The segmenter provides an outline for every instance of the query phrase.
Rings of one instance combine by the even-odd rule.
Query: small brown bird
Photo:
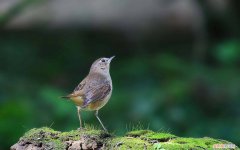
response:
[[[89,73],[80,83],[74,90],[71,94],[61,97],[63,98],[67,98],[73,101],[75,104],[77,108],[80,125],[80,129],[82,128],[82,124],[80,112],[81,110],[94,111],[95,111],[95,115],[105,131],[107,131],[107,130],[100,119],[98,115],[98,111],[107,103],[111,96],[112,92],[112,82],[111,77],[109,71],[110,67],[110,63],[114,57],[114,56],[110,58],[100,58],[95,61],[92,65]]]

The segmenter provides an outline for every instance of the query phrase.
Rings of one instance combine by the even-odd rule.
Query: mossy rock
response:
[[[80,149],[114,149],[123,150],[134,149],[157,150],[182,150],[189,149],[193,150],[212,149],[214,144],[229,144],[226,146],[235,146],[234,150],[235,149],[239,149],[237,146],[230,142],[222,140],[205,137],[203,138],[186,138],[178,137],[170,133],[154,132],[150,130],[139,130],[127,132],[125,136],[121,137],[114,136],[105,132],[101,130],[97,130],[92,128],[88,128],[80,130],[75,130],[67,132],[54,131],[53,129],[45,127],[39,129],[34,128],[24,134],[19,140],[16,144],[11,147],[11,150],[35,149],[38,150],[53,149],[62,150],[69,149],[67,150]]]

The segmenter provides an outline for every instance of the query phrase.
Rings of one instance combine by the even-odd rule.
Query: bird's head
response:
[[[94,62],[91,67],[90,72],[96,72],[105,74],[109,73],[110,65],[110,64],[112,60],[115,56],[113,56],[109,58],[100,58],[95,61]]]

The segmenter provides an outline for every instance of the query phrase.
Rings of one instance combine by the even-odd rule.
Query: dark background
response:
[[[11,0],[2,0],[0,4],[0,116],[0,149],[7,149],[16,142],[22,134],[32,128],[46,126],[56,130],[65,131],[77,129],[79,125],[76,108],[73,103],[61,99],[58,97],[70,93],[87,74],[92,62],[100,57],[116,56],[111,64],[111,74],[114,88],[112,96],[108,104],[101,110],[99,114],[106,127],[117,135],[121,135],[134,128],[142,128],[167,132],[180,136],[191,137],[210,137],[228,140],[240,146],[240,108],[240,72],[239,68],[240,62],[239,17],[239,2],[232,0],[207,0],[201,1],[191,0],[151,1],[147,2],[131,1],[114,2],[109,0],[89,2],[84,2],[72,0],[67,3],[63,1]],[[92,112],[83,112],[83,119],[85,123],[101,127]]]

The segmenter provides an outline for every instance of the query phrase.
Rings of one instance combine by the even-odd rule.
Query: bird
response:
[[[76,106],[80,125],[80,129],[83,129],[81,116],[80,112],[83,110],[84,111],[95,111],[95,115],[97,119],[101,125],[104,130],[107,131],[107,130],[98,115],[99,110],[104,106],[106,105],[110,98],[112,94],[113,87],[112,84],[112,80],[110,74],[110,64],[112,60],[115,56],[113,56],[109,58],[103,57],[98,59],[94,61],[87,76],[79,83],[72,93],[67,95],[68,96],[62,96],[62,98],[70,99]]]

